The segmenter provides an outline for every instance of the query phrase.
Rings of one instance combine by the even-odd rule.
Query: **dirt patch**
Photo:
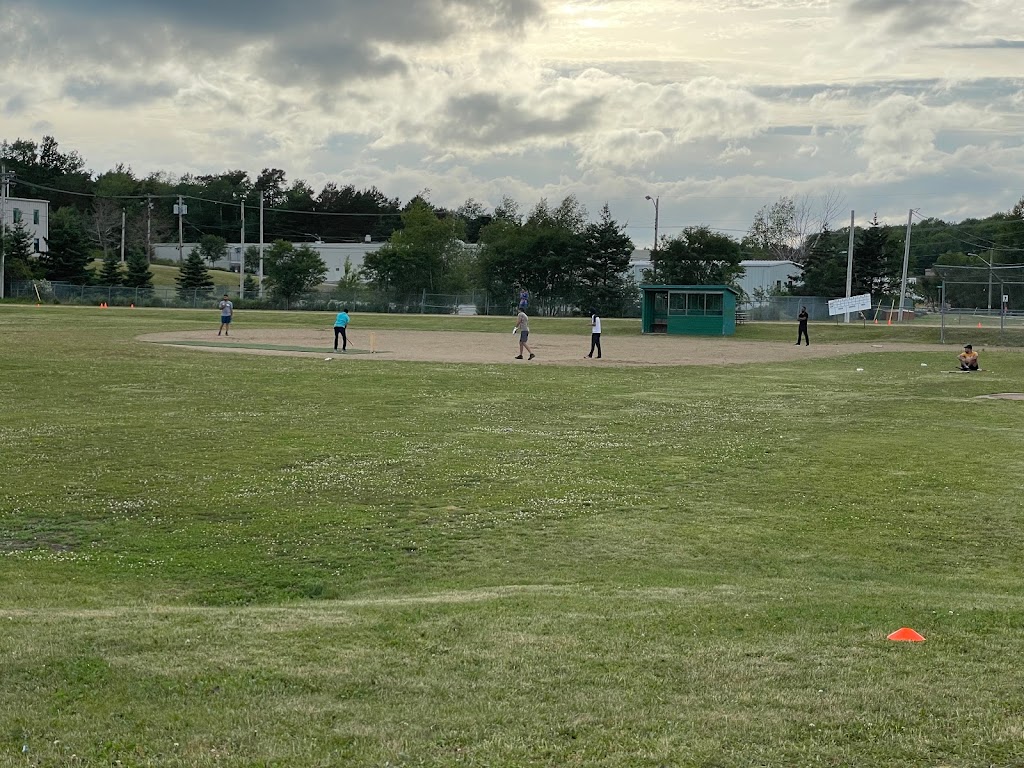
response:
[[[141,341],[182,346],[204,351],[250,354],[332,357],[335,361],[356,362],[417,361],[451,363],[614,366],[661,366],[716,365],[794,361],[866,353],[903,351],[936,352],[934,345],[893,343],[889,344],[858,343],[799,346],[790,343],[741,341],[720,337],[690,337],[657,335],[609,336],[602,339],[604,358],[585,359],[590,343],[589,334],[573,335],[536,334],[531,336],[530,345],[537,357],[532,361],[514,360],[518,350],[518,337],[508,334],[475,332],[413,331],[376,331],[360,330],[351,335],[350,351],[345,354],[333,352],[333,332],[329,330],[299,329],[236,329],[228,339],[209,331],[169,332],[140,336]],[[371,332],[375,351],[371,354]]]
[[[992,399],[1015,400],[1024,401],[1024,393],[997,393],[993,394],[979,396],[975,399]]]

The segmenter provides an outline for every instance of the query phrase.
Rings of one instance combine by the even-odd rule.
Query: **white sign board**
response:
[[[829,315],[835,315],[867,310],[871,309],[871,294],[863,294],[855,296],[831,300],[828,301],[828,307]]]

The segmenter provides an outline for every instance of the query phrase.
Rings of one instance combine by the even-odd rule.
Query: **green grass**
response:
[[[176,279],[179,275],[179,268],[175,266],[170,266],[159,264],[151,264],[149,268],[153,276],[152,281],[154,287],[177,287]],[[237,286],[239,281],[238,273],[230,271],[210,268],[208,271],[216,286]],[[91,267],[98,275],[102,265],[102,259],[92,261]]]
[[[0,306],[0,659],[0,765],[250,766],[255,765],[550,766],[1012,766],[1024,763],[1024,706],[1021,490],[1024,402],[974,399],[978,395],[1022,388],[1024,357],[1017,350],[987,349],[984,376],[947,376],[950,348],[759,366],[648,369],[388,363],[328,366],[314,359],[209,354],[135,342],[138,333],[215,326],[216,312]],[[508,319],[356,315],[358,327],[508,331]],[[812,342],[936,340],[935,329],[811,325]],[[324,326],[327,314],[245,312],[237,321],[270,327]],[[793,324],[742,326],[740,338],[789,340]],[[884,637],[904,625],[928,638],[920,645],[890,643]],[[539,320],[537,330],[578,332],[579,321]],[[608,334],[636,333],[636,321],[606,321]]]

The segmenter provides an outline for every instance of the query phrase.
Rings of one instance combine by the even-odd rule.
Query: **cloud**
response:
[[[974,8],[968,0],[851,0],[847,12],[851,19],[862,22],[866,19],[882,21],[886,30],[892,35],[902,35],[919,33],[935,28],[944,28],[961,23],[964,17],[972,14]]]
[[[148,70],[170,62],[200,69],[244,54],[259,76],[273,82],[291,83],[306,77],[322,85],[399,74],[405,70],[401,51],[441,46],[466,35],[493,35],[508,38],[521,34],[526,25],[543,17],[540,0],[280,0],[271,3],[242,0],[173,0],[10,0],[0,30],[10,34],[9,59],[25,58],[44,46],[59,67],[71,61],[100,66],[130,66],[133,71]]]
[[[179,90],[175,84],[167,81],[114,80],[106,77],[88,77],[74,76],[64,82],[63,95],[76,101],[89,103],[107,108],[119,109],[137,106],[173,96]]]
[[[28,108],[29,100],[25,93],[19,93],[9,97],[4,103],[1,111],[5,115],[11,117],[22,114]]]
[[[958,49],[1015,49],[1024,48],[1024,40],[1009,40],[997,38],[992,39],[965,43],[948,44],[939,47]]]

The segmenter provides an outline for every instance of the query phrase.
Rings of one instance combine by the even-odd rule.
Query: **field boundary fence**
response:
[[[971,343],[971,334],[983,328],[998,328],[999,343],[1017,346],[1024,345],[1024,265],[999,265],[990,263],[978,266],[957,266],[937,265],[932,269],[939,280],[939,312],[941,319],[940,340],[944,343]]]
[[[480,289],[456,294],[442,294],[423,291],[409,296],[375,290],[367,286],[329,287],[325,290],[307,292],[286,301],[268,294],[261,298],[247,291],[240,297],[239,285],[220,285],[204,289],[181,289],[171,286],[140,288],[119,286],[81,285],[43,280],[13,281],[8,297],[15,300],[51,304],[92,305],[182,308],[214,308],[220,297],[227,294],[239,309],[273,309],[319,311],[339,311],[346,306],[350,311],[399,314],[478,315],[510,315],[516,307],[516,299],[511,296],[497,300],[486,291]],[[567,297],[546,296],[531,300],[528,312],[532,315],[556,317],[579,315],[588,311],[577,301]],[[639,307],[636,302],[624,301],[619,311],[605,312],[608,316],[639,317]]]

